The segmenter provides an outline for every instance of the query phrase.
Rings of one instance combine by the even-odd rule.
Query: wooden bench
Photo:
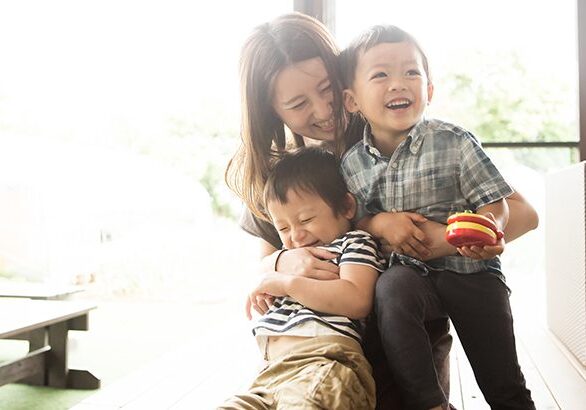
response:
[[[84,290],[82,287],[76,286],[70,286],[50,285],[42,283],[29,283],[7,282],[0,282],[0,297],[23,298],[38,300],[64,300],[69,298],[73,295]]]
[[[91,373],[85,370],[68,369],[68,330],[88,330],[88,312],[96,308],[95,304],[79,301],[33,300],[1,298],[0,303],[0,310],[2,314],[0,322],[0,339],[17,339],[29,341],[29,351],[25,356],[6,362],[0,363],[0,386],[18,381],[34,385],[42,385],[61,388],[95,389],[100,387],[100,380]]]

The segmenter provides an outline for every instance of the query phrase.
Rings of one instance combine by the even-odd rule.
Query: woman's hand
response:
[[[490,246],[478,247],[480,246],[463,247],[457,248],[459,253],[464,256],[474,259],[481,260],[486,260],[491,259],[503,253],[505,246],[505,242],[503,238],[501,238],[496,245]]]
[[[277,272],[282,273],[301,276],[321,280],[328,280],[339,279],[339,267],[329,261],[337,255],[326,250],[313,247],[305,247],[303,248],[292,249],[281,253],[278,259],[275,267]]]
[[[365,230],[369,231],[375,235],[382,243],[383,252],[387,253],[394,252],[411,256],[420,259],[425,259],[429,254],[428,240],[424,231],[420,229],[419,225],[424,223],[428,220],[420,214],[407,212],[384,212],[375,215],[368,222],[368,226],[365,226]]]
[[[505,241],[501,233],[501,237],[496,244],[491,246],[487,245],[482,247],[478,246],[464,247],[457,248],[458,252],[463,256],[479,260],[486,260],[491,259],[503,253],[505,246]],[[497,221],[495,217],[490,211],[483,215],[492,220],[496,225]]]

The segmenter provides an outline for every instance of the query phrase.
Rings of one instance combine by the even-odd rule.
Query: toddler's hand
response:
[[[275,272],[264,275],[260,282],[252,292],[248,296],[245,308],[246,314],[249,319],[251,319],[251,308],[255,310],[260,314],[264,314],[272,303],[271,297],[287,296],[287,288],[290,276]]]
[[[267,294],[256,294],[253,292],[246,298],[246,302],[245,311],[247,317],[250,321],[252,318],[252,314],[251,310],[253,309],[261,315],[265,314],[273,303],[275,298],[271,295]]]

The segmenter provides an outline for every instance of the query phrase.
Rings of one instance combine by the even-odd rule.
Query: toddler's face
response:
[[[332,106],[333,102],[333,93],[326,68],[321,58],[317,57],[293,64],[285,68],[277,75],[274,83],[273,98],[272,104],[275,111],[291,131],[309,139],[323,141],[334,141],[335,131]]]
[[[373,135],[377,139],[396,139],[406,137],[409,131],[422,117],[426,107],[432,97],[433,87],[429,81],[423,66],[421,55],[415,46],[408,41],[398,43],[381,43],[360,54],[352,88],[346,91],[346,108],[353,112],[360,111],[370,123]]]
[[[287,194],[287,203],[281,203],[277,201],[270,201],[267,207],[274,225],[286,249],[328,244],[343,234],[350,230],[350,221],[354,212],[354,208],[343,214],[335,215],[332,209],[319,195],[291,189]]]

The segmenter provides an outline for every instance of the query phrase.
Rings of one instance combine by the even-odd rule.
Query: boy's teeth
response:
[[[394,100],[387,104],[386,106],[389,108],[393,109],[400,108],[404,108],[408,107],[411,103],[409,100],[405,99],[397,99],[399,100]]]

